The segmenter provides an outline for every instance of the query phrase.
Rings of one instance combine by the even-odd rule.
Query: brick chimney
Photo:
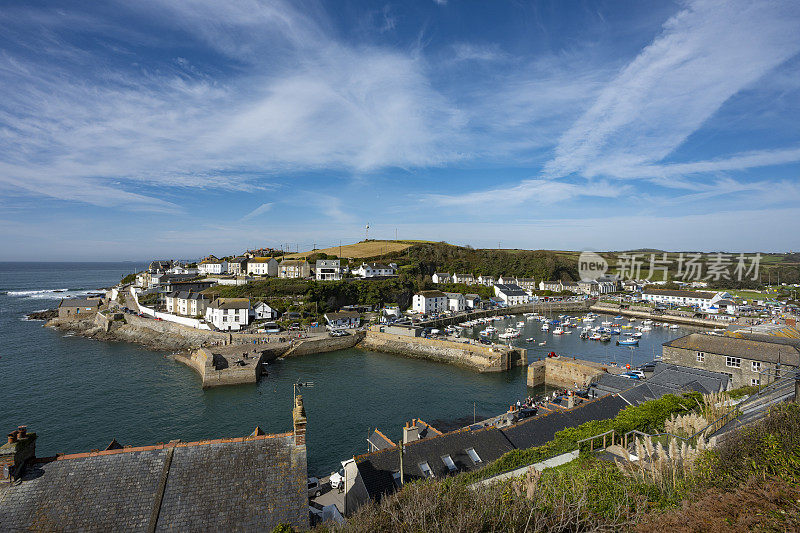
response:
[[[36,434],[27,432],[27,426],[18,426],[18,429],[8,434],[7,442],[0,447],[0,481],[12,481],[20,477],[26,462],[35,458],[35,446]]]
[[[403,444],[420,439],[420,429],[417,423],[417,419],[413,419],[411,423],[407,423],[403,429]]]
[[[292,413],[293,419],[293,428],[295,443],[296,446],[305,445],[305,439],[307,420],[302,397],[300,394],[295,397],[295,405]]]

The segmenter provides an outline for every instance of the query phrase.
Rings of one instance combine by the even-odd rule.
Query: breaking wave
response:
[[[64,298],[72,298],[86,296],[92,293],[102,292],[102,291],[79,289],[66,289],[28,290],[11,290],[6,292],[6,295],[13,297],[32,299],[43,299],[58,300]]]

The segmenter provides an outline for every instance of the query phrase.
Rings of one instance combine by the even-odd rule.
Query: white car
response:
[[[330,484],[333,489],[338,489],[344,485],[344,470],[340,469],[339,471],[331,474],[330,479]]]

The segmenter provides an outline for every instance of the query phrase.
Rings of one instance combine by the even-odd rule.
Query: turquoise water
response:
[[[504,412],[512,402],[530,393],[526,387],[524,367],[500,374],[480,374],[447,365],[354,349],[278,361],[271,366],[270,375],[257,384],[202,391],[196,372],[156,352],[131,344],[98,342],[42,327],[41,322],[23,320],[24,313],[55,306],[61,297],[85,294],[85,290],[111,285],[141,265],[126,263],[76,263],[46,264],[0,263],[0,411],[0,431],[10,431],[22,423],[39,434],[36,453],[40,456],[104,448],[113,437],[124,444],[143,445],[175,439],[190,440],[247,435],[258,425],[269,434],[291,430],[292,384],[298,380],[314,382],[314,387],[303,391],[309,420],[307,437],[310,473],[325,474],[336,468],[338,461],[366,451],[366,438],[375,426],[397,441],[404,422],[417,417],[444,427],[459,417],[471,422],[474,406],[479,418]],[[612,348],[582,341],[574,334],[554,341],[549,334],[547,349],[533,348],[537,353],[557,349],[580,357],[601,358]],[[686,333],[682,330],[659,330],[637,350],[640,360],[650,359],[651,346]],[[536,334],[533,323],[520,340]],[[631,353],[623,348],[615,348],[621,354]],[[70,292],[51,292],[68,288]]]

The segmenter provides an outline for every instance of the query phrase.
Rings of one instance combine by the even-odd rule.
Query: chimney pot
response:
[[[8,443],[12,443],[16,442],[17,438],[17,434],[16,432],[12,432],[8,434]]]

